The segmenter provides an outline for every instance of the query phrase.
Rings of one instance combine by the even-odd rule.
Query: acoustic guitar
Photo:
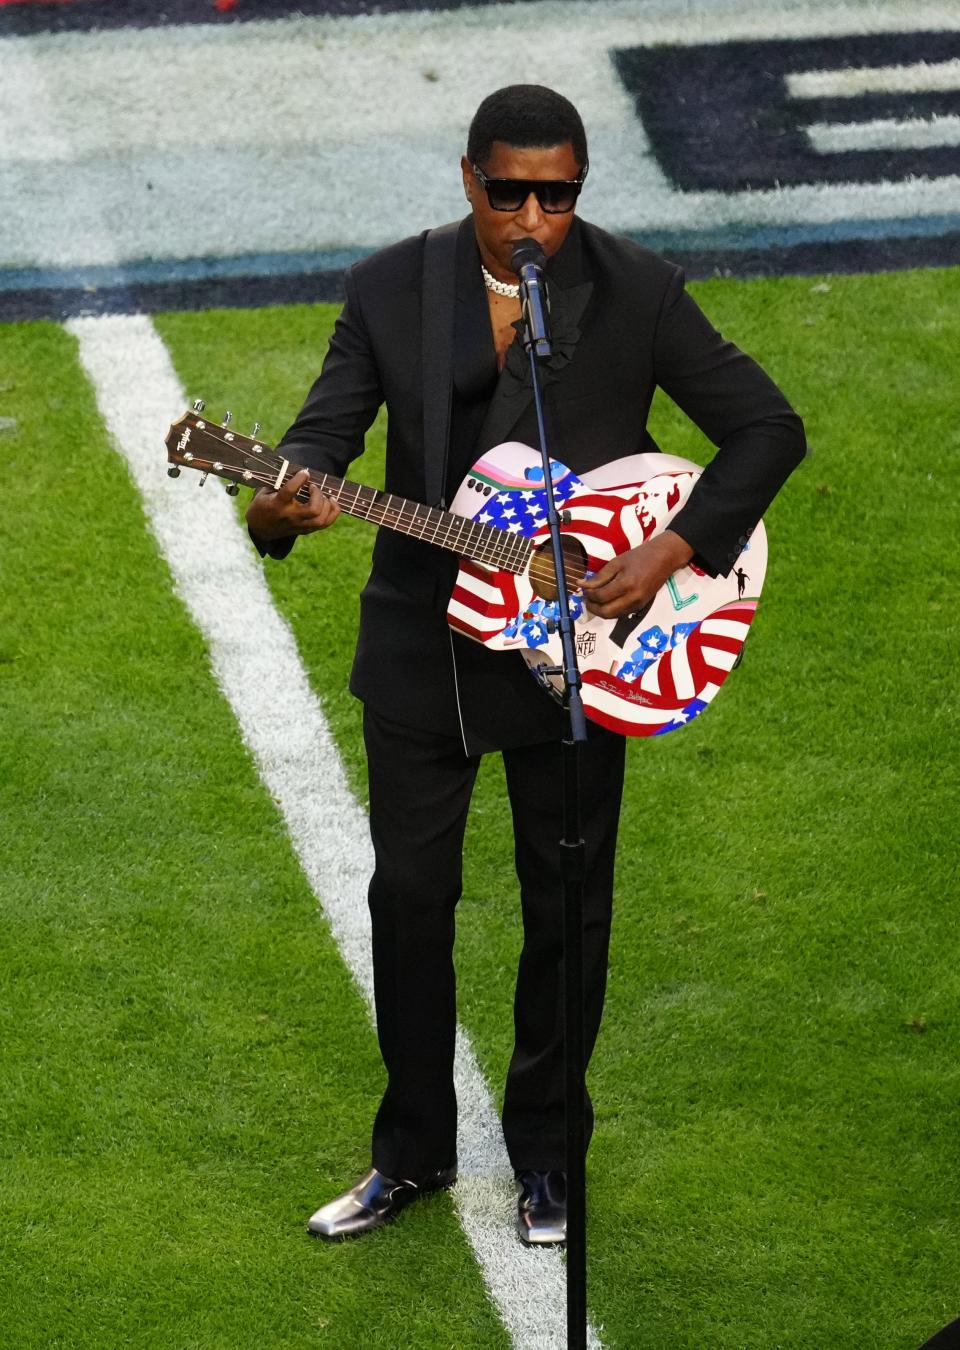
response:
[[[689,724],[709,704],[740,658],[762,586],[767,562],[766,534],[760,522],[727,577],[711,578],[693,563],[675,573],[642,611],[608,620],[592,615],[585,606],[580,583],[617,554],[637,546],[665,528],[683,506],[702,470],[692,462],[660,452],[628,456],[578,476],[560,462],[551,462],[585,711],[591,719],[620,734],[639,736],[663,734]],[[346,513],[454,552],[461,562],[446,614],[451,627],[495,650],[518,650],[539,682],[557,699],[562,695],[557,593],[540,453],[525,445],[511,441],[486,452],[467,475],[448,510],[428,506],[311,469],[310,480]],[[186,467],[227,480],[232,495],[243,485],[277,489],[300,468],[263,442],[204,419],[200,403],[172,424],[165,441],[171,477]]]

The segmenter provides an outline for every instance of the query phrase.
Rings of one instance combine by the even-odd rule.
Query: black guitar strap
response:
[[[421,309],[422,374],[423,388],[423,435],[425,498],[427,504],[446,507],[445,494],[453,387],[453,357],[456,290],[456,248],[460,221],[432,229],[425,237]]]

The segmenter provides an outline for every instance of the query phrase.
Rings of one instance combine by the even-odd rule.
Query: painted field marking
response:
[[[351,793],[328,724],[302,664],[292,632],[275,607],[260,566],[224,492],[172,483],[165,474],[163,443],[169,424],[188,405],[164,345],[147,315],[73,319],[64,326],[79,342],[81,363],[94,388],[100,412],[139,489],[150,524],[179,595],[208,644],[213,672],[230,704],[264,782],[282,812],[295,850],[349,969],[373,1010],[369,917],[366,893],[373,860],[365,815]],[[493,1100],[466,1033],[458,1027],[455,1075],[460,1120],[458,1138],[460,1176],[452,1198],[492,1299],[517,1350],[554,1350],[565,1343],[565,1277],[559,1253],[524,1248],[513,1231],[514,1185]],[[600,1350],[600,1340],[591,1326],[588,1344]]]
[[[825,154],[849,151],[922,149],[960,145],[960,116],[944,115],[923,119],[877,119],[856,123],[815,123],[808,126],[806,131],[812,145],[817,152]]]
[[[787,74],[786,82],[789,95],[794,98],[856,97],[873,93],[904,93],[945,92],[960,88],[960,58],[937,63],[918,62],[908,65],[884,67],[863,67]]]
[[[613,232],[738,228],[952,216],[960,198],[960,174],[897,183],[807,183],[738,192],[678,190],[662,170],[610,58],[615,49],[654,45],[954,30],[960,8],[955,0],[871,0],[863,5],[803,0],[772,7],[763,0],[718,0],[692,8],[683,0],[546,0],[541,4],[469,6],[449,10],[109,30],[0,39],[0,194],[5,210],[0,255],[2,269],[106,268],[158,259],[195,267],[210,258],[243,268],[245,255],[283,255],[375,247],[460,215],[464,206],[458,165],[469,120],[491,83],[486,64],[463,55],[486,50],[492,33],[498,42],[497,82],[538,81],[559,87],[579,106],[590,134],[592,169],[582,202],[583,214]],[[397,194],[395,183],[416,180],[416,194]],[[369,98],[369,90],[390,89],[390,100]],[[257,72],[241,82],[229,72]]]

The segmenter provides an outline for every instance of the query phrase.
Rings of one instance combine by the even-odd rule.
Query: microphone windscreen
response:
[[[524,238],[515,242],[512,249],[511,262],[511,268],[516,275],[524,265],[532,264],[542,269],[546,264],[546,256],[540,244],[534,238]]]

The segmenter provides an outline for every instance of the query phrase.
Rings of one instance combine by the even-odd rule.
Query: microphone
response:
[[[548,323],[549,305],[544,286],[543,271],[546,264],[546,257],[541,246],[533,238],[524,238],[514,243],[511,258],[511,268],[519,278],[525,345],[528,351],[532,349],[535,356],[539,358],[550,357],[552,350]]]

